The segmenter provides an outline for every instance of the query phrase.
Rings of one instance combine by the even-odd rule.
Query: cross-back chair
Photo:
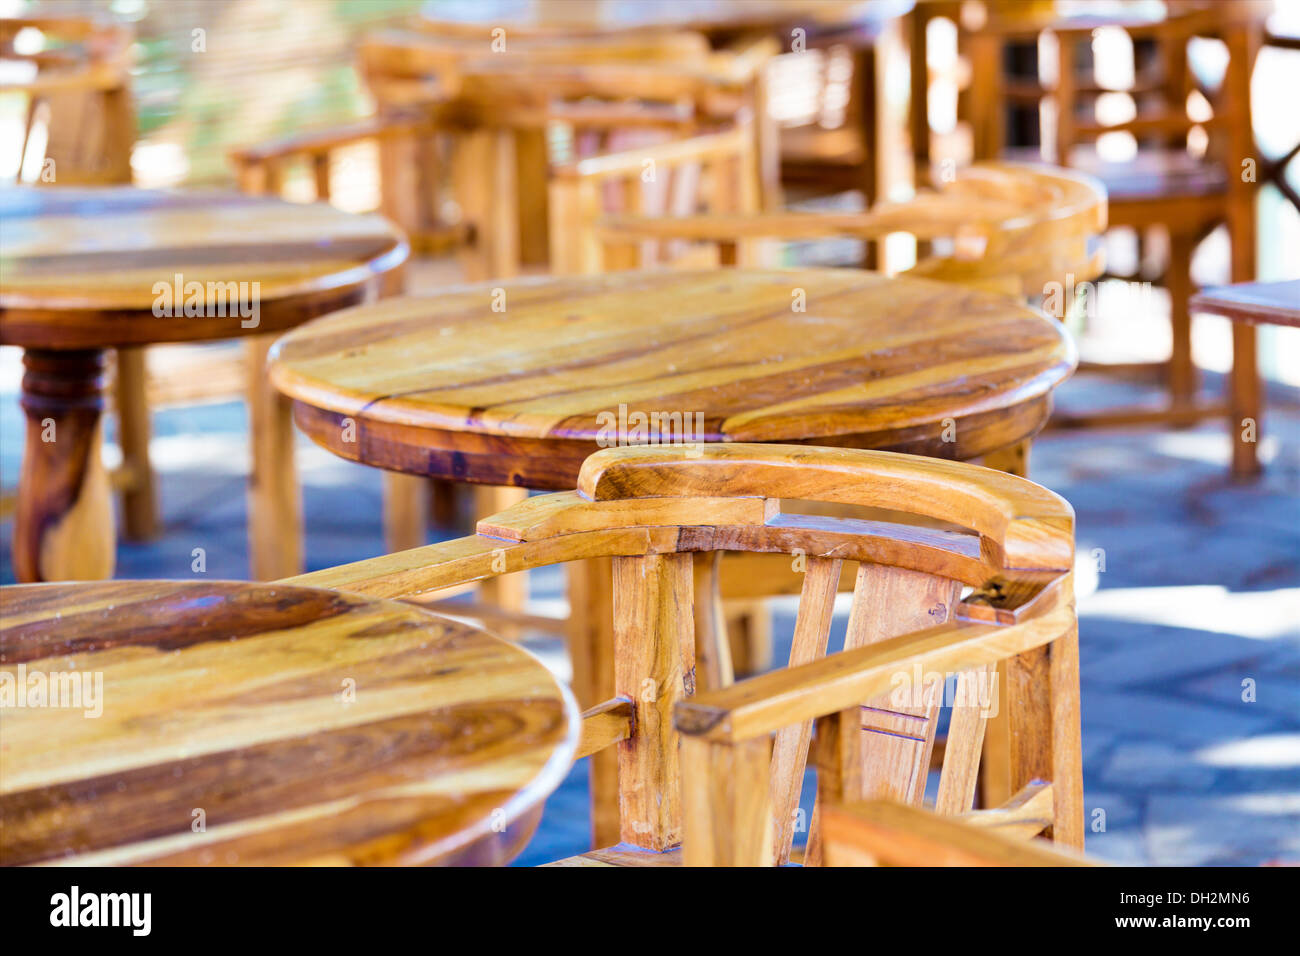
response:
[[[959,35],[972,63],[970,95],[961,100],[972,127],[975,159],[1034,156],[1086,172],[1104,182],[1110,198],[1110,226],[1134,229],[1138,237],[1138,269],[1117,279],[1148,279],[1165,287],[1170,299],[1171,349],[1167,361],[1126,363],[1116,371],[1159,374],[1168,394],[1163,407],[1114,409],[1058,416],[1058,423],[1073,426],[1190,423],[1225,412],[1226,402],[1198,399],[1198,373],[1193,356],[1190,299],[1195,290],[1191,270],[1195,249],[1210,232],[1226,223],[1230,240],[1230,282],[1250,281],[1256,272],[1255,178],[1245,167],[1256,158],[1251,121],[1250,88],[1253,66],[1264,37],[1264,22],[1273,5],[1267,0],[1236,0],[1230,3],[1174,0],[1159,19],[1124,14],[1065,17],[1043,5],[989,4],[984,23]],[[1132,45],[1131,82],[1117,89],[1095,73],[1093,47],[1100,28],[1121,32]],[[1013,45],[1034,46],[1042,37],[1056,53],[1055,75],[1004,76],[1004,59]],[[1226,55],[1222,78],[1216,83],[1197,68],[1194,43],[1207,40],[1220,42]],[[1233,331],[1233,358],[1254,370],[1256,344],[1254,329],[1237,325]],[[1016,144],[1002,105],[1018,103],[1029,115],[1019,138],[1039,145]],[[1154,272],[1143,265],[1153,228],[1164,233],[1167,246]],[[1246,473],[1256,468],[1249,450],[1234,442],[1234,473]],[[1125,154],[1110,151],[1126,138]],[[1106,363],[1083,366],[1105,370]]]
[[[424,602],[448,587],[550,564],[611,557],[614,615],[610,645],[616,696],[586,711],[579,757],[617,747],[621,848],[603,848],[572,863],[755,865],[788,861],[799,820],[798,796],[813,734],[820,804],[882,797],[921,804],[946,678],[957,680],[937,797],[940,814],[967,814],[972,808],[985,723],[995,705],[1009,725],[1006,771],[1016,799],[999,811],[1069,847],[1083,844],[1076,627],[1072,596],[1073,516],[1067,502],[1024,479],[966,464],[863,450],[738,444],[699,447],[649,446],[602,450],[585,461],[576,491],[536,496],[479,523],[477,535],[289,579],[285,582]],[[806,571],[789,667],[738,683],[723,684],[713,556],[723,550],[783,553]],[[914,526],[781,512],[781,499],[813,500],[889,509],[949,523],[964,530],[920,531]],[[856,585],[843,652],[825,654],[841,567],[856,562]],[[822,863],[817,810],[813,812],[806,863]],[[1006,675],[1001,686],[990,683],[996,668]]]

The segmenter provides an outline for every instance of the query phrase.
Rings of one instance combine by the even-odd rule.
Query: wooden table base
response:
[[[100,349],[59,351],[27,349],[24,356],[21,404],[27,418],[25,450],[19,485],[19,499],[13,543],[14,572],[20,582],[107,578],[113,574],[115,527],[107,476],[100,453],[106,378],[106,354]]]

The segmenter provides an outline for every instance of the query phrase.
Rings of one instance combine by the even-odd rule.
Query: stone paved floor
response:
[[[1108,860],[1153,864],[1249,864],[1300,859],[1300,412],[1276,409],[1267,423],[1269,470],[1257,484],[1236,487],[1226,481],[1227,439],[1217,422],[1180,432],[1122,431],[1049,434],[1035,444],[1032,477],[1071,500],[1078,516],[1083,734],[1089,851]],[[190,577],[193,548],[204,548],[209,577],[238,578],[247,574],[244,540],[245,421],[241,406],[231,403],[164,410],[156,415],[154,457],[160,472],[165,534],[154,543],[120,545],[118,571],[124,577]],[[333,458],[302,439],[300,449],[311,569],[381,553],[380,484],[377,473]],[[584,767],[578,766],[549,804],[538,835],[519,863],[539,862],[584,850],[586,828]],[[21,417],[16,406],[16,353],[0,351],[0,471],[5,488],[14,486],[21,449]],[[1080,377],[1061,390],[1062,405],[1112,400],[1141,390]],[[542,611],[562,609],[559,574],[536,575],[532,596]],[[0,522],[0,581],[13,581],[8,548],[12,524]],[[793,629],[792,608],[777,606],[778,655]],[[534,648],[563,672],[567,664],[555,643],[537,642]]]

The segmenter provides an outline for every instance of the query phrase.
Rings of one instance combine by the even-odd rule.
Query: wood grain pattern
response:
[[[4,707],[5,772],[0,782],[0,857],[5,863],[154,864],[420,863],[503,862],[521,847],[535,825],[541,802],[567,772],[578,741],[578,717],[572,698],[537,659],[470,626],[407,605],[311,588],[219,582],[107,582],[6,588],[0,622],[0,676],[13,681],[72,673],[101,680],[96,718],[86,708]]]
[[[1022,842],[917,808],[882,800],[828,807],[825,817],[828,864],[834,866],[864,865],[864,858],[873,858],[879,865],[902,866],[1039,866],[1052,867],[1097,865],[1074,853],[1063,852],[1042,841]]]
[[[381,217],[348,215],[325,204],[304,205],[214,191],[167,192],[120,188],[50,190],[21,187],[0,192],[0,216],[6,221],[0,249],[6,282],[0,293],[0,343],[40,347],[85,348],[225,338],[282,330],[323,312],[359,303],[378,277],[401,264],[408,252],[403,237]],[[245,290],[224,293],[234,299],[224,315],[154,315],[155,283],[175,284],[175,275],[203,284],[206,310],[208,283],[249,283]],[[236,306],[249,300],[253,282],[259,283],[259,325],[245,328]]]
[[[317,442],[346,458],[409,473],[543,489],[571,488],[582,459],[599,447],[603,423],[615,424],[621,404],[634,412],[700,415],[702,442],[785,441],[901,450],[964,460],[1033,435],[1048,415],[1051,391],[1074,368],[1074,352],[1063,332],[1040,314],[1000,296],[919,280],[899,280],[851,270],[780,272],[734,270],[721,273],[627,273],[607,277],[526,280],[445,290],[436,299],[409,297],[342,312],[284,337],[273,353],[271,373],[276,386],[295,399],[297,423]],[[356,422],[356,441],[344,441],[345,418]],[[792,310],[799,289],[807,295],[807,312]]]

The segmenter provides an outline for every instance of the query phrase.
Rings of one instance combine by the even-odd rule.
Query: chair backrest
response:
[[[622,842],[660,855],[681,845],[688,864],[761,864],[786,861],[800,820],[797,803],[815,721],[819,801],[838,804],[876,797],[921,802],[947,675],[957,682],[937,801],[938,812],[957,815],[971,810],[985,722],[992,707],[1001,707],[1018,744],[1010,756],[1009,777],[1023,804],[1002,809],[1003,818],[1072,846],[1082,841],[1076,644],[1072,593],[1073,515],[1063,499],[1023,479],[965,464],[888,453],[800,446],[686,443],[605,449],[585,461],[576,491],[536,496],[480,523],[475,536],[289,579],[292,583],[337,588],[377,596],[425,596],[470,581],[575,559],[613,559],[615,698],[588,711],[580,757],[618,743]],[[784,552],[806,575],[789,667],[739,683],[714,679],[712,690],[695,695],[696,667],[723,657],[717,602],[693,596],[697,582],[711,583],[720,551]],[[781,513],[782,498],[883,508],[955,526],[936,529],[855,519]],[[845,561],[859,566],[844,651],[826,656],[835,593]],[[668,441],[691,425],[680,416],[649,422],[650,434]],[[807,862],[822,861],[814,813]]]
[[[786,212],[751,215],[658,216],[650,214],[579,218],[571,240],[589,250],[582,262],[586,272],[651,265],[643,249],[661,250],[670,241],[718,246],[717,261],[753,265],[763,242],[850,238],[877,242],[895,233],[910,233],[929,251],[912,270],[912,274],[1008,292],[1028,299],[1043,295],[1046,286],[1072,275],[1077,282],[1097,277],[1104,266],[1100,238],[1106,226],[1106,194],[1101,184],[1087,176],[1051,167],[1006,163],[985,163],[956,172],[954,178],[907,201],[883,204],[863,213]]]
[[[129,75],[131,34],[127,27],[93,17],[0,17],[0,60],[30,63],[33,72],[29,79],[0,84],[0,92],[23,92],[27,97],[18,181],[67,185],[118,184],[131,182],[131,152],[135,139],[134,118]]]
[[[1033,106],[1041,98],[1049,104],[1050,125],[1042,126],[1045,159],[1071,166],[1080,148],[1093,148],[1101,137],[1117,133],[1130,133],[1140,144],[1182,150],[1189,147],[1189,133],[1203,131],[1205,156],[1221,163],[1249,153],[1249,103],[1249,72],[1262,39],[1264,22],[1272,8],[1271,0],[1240,0],[1232,3],[1172,0],[1161,18],[1119,13],[1061,18],[1048,4],[986,3],[988,16],[963,34],[961,43],[975,49],[973,69],[1001,70],[1000,45],[1007,42],[1031,43],[1042,34],[1054,43],[1057,61],[1056,78],[1042,89],[1034,78],[998,79],[989,89]],[[1133,45],[1133,83],[1126,89],[1112,89],[1084,70],[1092,60],[1088,52],[1100,27],[1124,31]],[[993,158],[1006,146],[999,104],[973,102],[987,97],[967,97],[977,159]],[[1197,36],[1223,39],[1229,53],[1227,81],[1212,88],[1190,67],[1188,45]],[[1131,116],[1112,119],[1097,115],[1097,107],[1102,98],[1128,95],[1132,101]],[[1211,115],[1192,115],[1188,97],[1195,92],[1205,99]]]
[[[681,267],[698,267],[701,259],[684,254],[686,243],[677,239],[660,242],[653,238],[611,247],[601,246],[598,224],[609,215],[660,217],[696,216],[701,214],[747,216],[758,212],[762,204],[758,150],[751,122],[745,122],[729,130],[600,155],[553,167],[549,203],[553,271],[562,274],[590,274],[615,269],[670,262]]]

